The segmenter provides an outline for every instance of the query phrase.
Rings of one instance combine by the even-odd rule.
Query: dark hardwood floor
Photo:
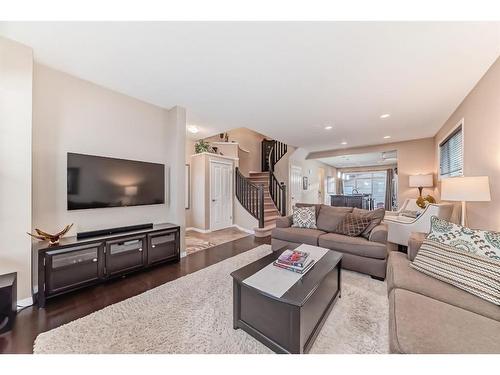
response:
[[[107,306],[139,294],[160,285],[196,271],[251,249],[261,244],[270,244],[270,237],[260,238],[253,236],[249,236],[229,242],[192,254],[181,259],[179,263],[168,264],[156,267],[147,271],[135,273],[126,277],[88,288],[66,295],[48,301],[45,309],[39,309],[35,306],[29,307],[18,313],[13,330],[0,336],[0,353],[32,353],[33,342],[39,333],[52,329],[101,309]]]

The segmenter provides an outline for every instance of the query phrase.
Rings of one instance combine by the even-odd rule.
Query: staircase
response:
[[[255,233],[257,237],[263,237],[269,235],[271,231],[276,225],[276,219],[281,216],[272,199],[269,188],[269,184],[270,172],[250,172],[249,175],[248,180],[257,186],[262,185],[264,193],[263,192],[264,210],[264,224],[262,228],[255,228]]]
[[[262,157],[266,159],[266,163],[262,163],[263,172],[250,172],[248,177],[244,176],[236,167],[236,187],[235,192],[237,198],[242,205],[251,215],[257,219],[259,223],[258,228],[254,228],[255,234],[258,238],[270,235],[272,230],[276,225],[276,218],[286,215],[286,188],[283,182],[279,182],[274,173],[275,164],[280,160],[287,151],[287,145],[278,141],[264,140],[262,143]]]

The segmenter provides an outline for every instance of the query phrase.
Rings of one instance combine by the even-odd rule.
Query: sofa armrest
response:
[[[291,226],[293,223],[293,215],[288,215],[290,216],[278,217],[276,220],[276,227],[279,228],[286,228],[291,227]]]
[[[412,232],[408,240],[408,250],[407,254],[410,261],[413,261],[416,256],[419,249],[427,235],[425,234],[427,233],[416,232]]]
[[[369,241],[377,242],[379,243],[386,244],[387,242],[388,229],[386,224],[380,224],[375,227],[374,227],[370,233],[369,237]]]

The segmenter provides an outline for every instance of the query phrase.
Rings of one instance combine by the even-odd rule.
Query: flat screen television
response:
[[[73,153],[67,153],[67,210],[74,210],[110,207],[119,207],[145,205],[161,204],[165,203],[165,166],[161,164],[105,157]]]

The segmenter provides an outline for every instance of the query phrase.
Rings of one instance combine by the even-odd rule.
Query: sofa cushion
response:
[[[391,352],[405,353],[498,353],[500,349],[500,323],[495,320],[425,296],[402,289],[393,289],[389,295],[389,312],[390,316],[389,323],[390,347]]]
[[[315,211],[314,207],[293,207],[293,222],[292,227],[297,228],[308,228],[315,229],[317,228],[316,223],[316,218]]]
[[[344,218],[342,222],[340,222],[334,232],[340,234],[355,237],[359,236],[367,227],[370,223],[371,220],[367,217],[355,215],[356,214],[348,213]]]
[[[318,237],[326,232],[317,229],[301,228],[293,228],[274,228],[272,231],[272,238],[274,238],[290,242],[301,243],[318,246]]]
[[[463,290],[424,274],[410,267],[410,262],[405,254],[395,251],[390,253],[387,268],[387,281],[388,293],[394,289],[399,288],[411,291],[461,308],[500,321],[500,310],[497,306]]]
[[[370,241],[378,242],[383,244],[386,245],[387,243],[388,229],[386,224],[380,224],[374,228],[373,228],[368,239]]]
[[[335,207],[323,205],[320,210],[318,216],[317,221],[317,225],[318,229],[328,232],[333,232],[337,227],[343,220],[347,214],[352,212],[353,209],[350,207]]]
[[[356,208],[354,208],[352,212],[354,214],[366,217],[370,219],[370,223],[361,234],[364,237],[368,239],[372,230],[381,223],[384,218],[385,214],[385,209],[381,208],[374,210],[367,210]]]
[[[276,227],[283,227],[281,228],[291,227],[293,223],[293,215],[287,215],[289,216],[277,217],[276,220]]]
[[[421,245],[425,239],[427,235],[426,233],[418,232],[412,232],[408,240],[408,259],[412,261],[415,257],[416,256]]]
[[[319,246],[334,250],[364,257],[379,259],[385,259],[387,254],[386,246],[384,244],[369,241],[362,237],[350,237],[335,233],[328,233],[320,235],[318,242]]]

